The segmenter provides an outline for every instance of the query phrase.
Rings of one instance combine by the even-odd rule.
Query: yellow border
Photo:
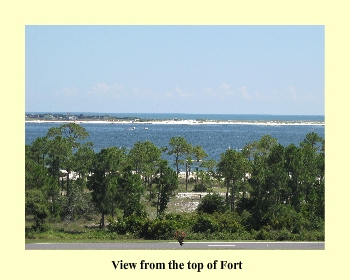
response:
[[[33,279],[60,279],[64,278],[93,279],[104,277],[111,279],[126,277],[154,278],[173,277],[223,277],[251,279],[265,278],[270,279],[322,279],[338,275],[342,277],[349,275],[346,264],[347,242],[347,200],[348,196],[347,163],[348,155],[347,142],[347,103],[349,49],[348,28],[348,8],[344,5],[347,1],[313,1],[257,1],[188,1],[97,1],[93,3],[86,1],[7,1],[1,4],[1,79],[2,83],[1,102],[2,123],[1,130],[1,184],[2,190],[1,203],[1,234],[2,274],[15,279],[19,277]],[[76,24],[103,25],[126,24],[233,24],[238,25],[247,24],[282,25],[297,24],[325,25],[326,35],[326,137],[327,143],[326,180],[326,251],[320,251],[189,251],[25,251],[23,222],[24,204],[24,117],[24,38],[25,26],[34,24]],[[193,261],[206,263],[215,259],[235,262],[242,261],[244,269],[235,271],[219,270],[198,273],[186,270],[172,271],[115,271],[110,261],[120,259],[131,262],[138,262],[142,259],[155,262],[166,262],[173,259],[179,262]],[[342,132],[341,137],[336,134]]]

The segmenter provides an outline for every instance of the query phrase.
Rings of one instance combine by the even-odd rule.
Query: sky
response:
[[[324,26],[158,26],[38,26],[25,27],[25,112],[89,112],[112,113],[173,113],[238,114],[309,115],[324,115],[325,109]]]

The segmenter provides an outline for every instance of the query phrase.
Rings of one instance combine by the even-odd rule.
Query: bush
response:
[[[306,228],[308,223],[304,216],[300,213],[299,213],[290,205],[277,204],[270,207],[265,217],[266,217],[267,223],[272,226],[273,230],[281,230],[286,229],[290,232],[295,233],[299,233],[305,228]]]
[[[207,191],[207,187],[203,184],[197,184],[199,185],[195,185],[192,191],[193,192],[205,192]]]
[[[145,224],[141,234],[143,238],[154,240],[159,240],[174,239],[175,233],[178,229],[176,227],[176,222],[170,220],[164,219],[157,219],[152,221],[150,220]]]
[[[226,211],[227,209],[225,198],[216,193],[212,193],[214,194],[208,194],[202,199],[197,208],[197,212],[200,213],[206,213],[211,214],[215,212],[219,212],[221,213]]]
[[[201,233],[208,232],[212,232],[217,231],[219,227],[215,220],[211,215],[205,214],[202,214],[198,215],[196,220],[192,228],[193,231],[198,233],[199,232],[203,232]]]
[[[292,233],[288,229],[284,228],[283,229],[279,231],[277,237],[276,236],[275,240],[282,241],[288,241],[293,239]]]
[[[226,212],[224,213],[215,213],[214,212],[213,217],[217,223],[219,232],[223,232],[234,233],[244,231],[244,227],[242,226],[240,222],[241,220],[240,216],[236,213],[230,212]]]
[[[107,227],[109,231],[118,233],[119,234],[131,234],[135,236],[136,237],[140,237],[144,227],[147,222],[147,218],[133,214],[123,219],[117,220],[118,221],[111,220],[109,221],[109,225]]]

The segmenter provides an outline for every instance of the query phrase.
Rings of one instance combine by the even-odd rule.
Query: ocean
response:
[[[208,159],[219,160],[222,153],[229,149],[241,150],[246,144],[260,139],[263,135],[267,134],[277,139],[280,144],[287,146],[292,143],[298,146],[305,138],[306,134],[313,132],[317,133],[321,137],[325,138],[325,126],[317,124],[302,124],[312,122],[324,122],[324,116],[285,116],[263,115],[232,115],[190,114],[107,114],[111,116],[126,117],[131,116],[144,119],[153,119],[164,120],[177,118],[183,120],[216,120],[225,121],[234,120],[248,122],[244,124],[205,124],[199,125],[171,124],[128,123],[124,124],[104,123],[81,123],[77,122],[89,132],[89,136],[86,140],[94,143],[94,149],[97,153],[100,149],[113,146],[124,147],[129,151],[136,142],[149,140],[159,147],[167,147],[172,136],[183,136],[190,143],[194,146],[197,145],[202,146],[205,151],[208,155]],[[63,123],[45,122],[25,122],[25,144],[30,144],[38,137],[45,136],[49,128],[59,126]],[[256,122],[274,122],[272,121],[291,122],[299,123],[294,125],[276,125],[256,124]],[[167,160],[172,161],[172,157],[164,155]],[[100,113],[83,113],[87,115]]]

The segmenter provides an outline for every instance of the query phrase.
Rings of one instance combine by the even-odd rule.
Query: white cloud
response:
[[[218,89],[220,92],[220,90],[223,91],[230,91],[230,85],[226,84],[227,83],[222,83]]]
[[[209,97],[213,97],[217,98],[221,100],[227,100],[229,97],[234,96],[234,91],[232,90],[230,85],[225,83],[223,83],[215,90],[214,90],[211,88],[210,87],[203,90],[205,96]]]
[[[190,93],[184,92],[180,87],[176,87],[175,90],[177,96],[181,98],[188,98],[192,96],[192,94]]]
[[[95,93],[107,92],[108,91],[110,87],[104,83],[97,83],[97,85],[93,87],[92,88],[92,92]]]
[[[171,92],[167,92],[163,95],[165,95],[165,97],[170,98],[174,98],[174,94]]]
[[[74,87],[65,87],[60,90],[55,92],[54,95],[57,98],[65,98],[74,97],[78,95],[79,93],[79,89]]]
[[[297,100],[298,98],[298,97],[295,86],[289,86],[287,90],[287,98],[290,99]]]
[[[140,89],[136,87],[134,87],[131,92],[130,94],[126,93],[126,96],[133,98],[142,98],[146,99],[155,97],[155,93],[150,89]]]
[[[227,83],[222,83],[218,89],[217,91],[220,97],[222,98],[226,98],[230,96],[233,96],[234,94],[233,89],[232,91],[230,85],[226,84]]]
[[[112,89],[115,90],[120,91],[124,90],[124,86],[122,85],[116,84],[118,83],[113,83],[112,85]]]
[[[90,91],[88,93],[91,95],[96,96],[100,96],[108,98],[118,98],[120,97],[123,90],[124,90],[124,86],[116,83],[114,83],[111,85],[109,85],[105,83],[97,83],[96,85],[92,87]]]
[[[247,88],[246,86],[240,86],[242,87],[238,88],[238,92],[240,93],[242,98],[250,100],[252,99],[251,95],[248,93]]]
[[[165,97],[170,98],[191,98],[194,94],[183,91],[180,87],[176,87],[173,91],[168,91],[165,93],[164,94]]]

